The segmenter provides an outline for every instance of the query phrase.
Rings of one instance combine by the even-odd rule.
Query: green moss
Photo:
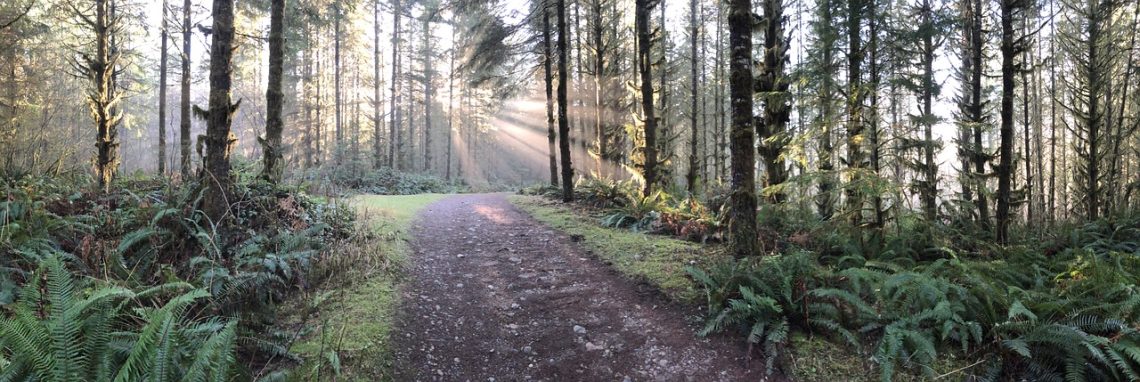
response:
[[[622,273],[655,286],[672,298],[685,302],[694,302],[702,295],[683,269],[687,266],[709,261],[717,256],[707,246],[668,237],[635,232],[630,230],[601,227],[599,217],[573,211],[566,205],[535,196],[513,195],[508,199],[513,203],[537,219],[553,228],[573,236],[580,236],[585,247],[601,259],[609,263]]]
[[[334,351],[340,364],[340,379],[366,381],[387,380],[392,358],[389,347],[389,336],[398,304],[401,278],[400,269],[409,255],[410,226],[418,212],[426,206],[447,196],[439,193],[401,196],[358,196],[351,201],[361,218],[377,235],[379,239],[349,244],[366,252],[363,256],[374,256],[382,258],[378,263],[390,264],[381,271],[365,273],[355,269],[344,269],[340,282],[330,282],[319,291],[313,293],[309,303],[317,314],[307,319],[308,332],[289,349],[302,357],[304,363],[293,371],[291,380],[329,380],[335,372],[328,354]]]

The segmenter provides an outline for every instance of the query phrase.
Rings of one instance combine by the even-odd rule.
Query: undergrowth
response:
[[[469,187],[460,180],[448,180],[433,174],[418,173],[397,171],[387,167],[372,169],[362,164],[358,166],[340,166],[329,169],[316,169],[298,172],[295,176],[303,189],[321,193],[338,194],[357,193],[383,195],[407,195],[433,193],[456,193],[467,192]]]
[[[709,315],[705,333],[728,330],[747,332],[747,342],[761,346],[771,369],[779,367],[780,350],[789,344],[785,327],[828,336],[872,360],[880,380],[890,381],[901,373],[935,378],[946,375],[934,365],[944,358],[965,358],[971,364],[954,372],[974,380],[994,380],[1137,381],[1140,368],[1140,334],[1138,330],[1140,255],[1131,242],[1137,239],[1135,228],[1140,221],[1113,223],[1100,222],[1071,230],[1062,244],[1036,245],[1027,244],[973,253],[909,231],[877,238],[815,235],[822,238],[777,255],[734,260],[705,269],[689,268],[689,273],[705,288]],[[845,243],[862,239],[864,243]]]
[[[336,275],[344,265],[335,250],[357,240],[355,211],[339,201],[312,197],[293,188],[275,186],[241,177],[230,202],[231,219],[214,223],[200,210],[201,194],[196,184],[139,177],[120,180],[111,194],[85,190],[80,180],[29,178],[5,181],[0,206],[0,368],[0,380],[107,381],[160,380],[275,380],[301,359],[287,350],[294,337],[278,325],[278,305]]]
[[[1112,217],[1081,225],[1016,233],[1019,240],[1008,246],[994,245],[987,234],[968,224],[931,223],[902,211],[890,228],[854,227],[840,221],[822,221],[796,206],[761,205],[757,215],[762,253],[741,260],[715,257],[685,270],[704,292],[707,318],[700,335],[721,332],[740,333],[749,345],[749,354],[763,357],[767,369],[798,377],[795,356],[804,356],[789,347],[813,342],[793,339],[805,336],[823,336],[854,354],[859,374],[874,374],[881,381],[953,378],[957,380],[1114,381],[1140,381],[1140,217],[1129,215]],[[579,181],[576,190],[577,205],[599,212],[599,225],[668,235],[705,242],[723,237],[723,193],[711,193],[703,199],[675,197],[659,191],[645,197],[630,183],[592,179]],[[556,190],[537,186],[522,193],[556,196]]]

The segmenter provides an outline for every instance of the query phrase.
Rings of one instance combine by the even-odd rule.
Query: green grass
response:
[[[412,239],[408,230],[418,212],[427,206],[449,195],[445,194],[420,194],[416,195],[365,195],[354,198],[352,202],[363,217],[371,220],[375,230],[383,239],[379,252],[387,254],[398,263],[405,261],[408,253],[408,243]]]
[[[389,334],[399,301],[401,282],[401,270],[409,255],[410,226],[418,212],[428,205],[447,196],[442,194],[422,194],[401,196],[359,196],[350,201],[357,209],[359,218],[376,234],[373,239],[347,246],[344,255],[360,261],[351,261],[319,291],[314,292],[308,302],[312,316],[308,318],[309,332],[291,347],[291,351],[302,356],[305,362],[294,370],[291,380],[318,381],[331,379],[340,369],[338,380],[361,381],[387,380],[392,358],[389,346]],[[353,267],[353,263],[369,265]]]
[[[707,246],[663,236],[634,232],[630,230],[606,228],[600,225],[600,217],[574,211],[566,205],[536,196],[513,195],[508,199],[513,203],[537,219],[553,228],[571,235],[581,235],[583,245],[601,259],[609,263],[620,272],[634,279],[646,282],[658,288],[669,297],[682,302],[697,302],[703,295],[684,270],[686,266],[707,262],[719,256]]]

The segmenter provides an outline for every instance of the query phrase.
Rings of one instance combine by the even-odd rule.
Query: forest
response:
[[[1140,79],[1140,1],[1117,0],[4,0],[0,13],[0,381],[413,381],[518,380],[725,381],[1140,381]]]

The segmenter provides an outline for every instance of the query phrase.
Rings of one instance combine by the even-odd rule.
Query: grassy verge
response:
[[[609,263],[620,272],[637,280],[646,282],[658,288],[668,296],[678,301],[689,303],[700,302],[703,295],[683,269],[687,266],[710,261],[721,255],[714,249],[694,243],[657,235],[650,235],[629,230],[608,228],[600,226],[600,217],[573,210],[570,206],[537,196],[512,195],[508,200],[548,226],[576,237],[580,237],[583,244],[602,260]]]
[[[349,202],[356,207],[360,217],[362,234],[347,241],[325,265],[329,280],[318,290],[313,292],[290,311],[302,317],[292,317],[298,324],[300,337],[289,350],[303,357],[303,364],[292,372],[292,381],[320,381],[334,379],[356,381],[386,380],[391,361],[388,337],[399,300],[401,270],[409,254],[410,226],[419,210],[446,196],[441,193],[399,196],[359,196]]]

